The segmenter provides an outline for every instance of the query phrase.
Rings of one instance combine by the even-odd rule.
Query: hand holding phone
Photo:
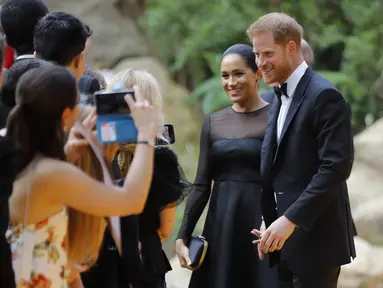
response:
[[[97,114],[97,126],[99,141],[104,144],[113,143],[136,143],[138,140],[143,141],[154,140],[158,132],[160,115],[160,111],[156,108],[152,107],[147,100],[145,100],[139,88],[135,86],[134,90],[130,90],[115,92],[98,92],[94,94]]]
[[[150,104],[148,100],[144,99],[142,92],[138,86],[134,86],[134,94],[136,99],[134,100],[131,94],[126,94],[125,99],[126,103],[128,104],[131,111],[130,115],[133,119],[138,132],[137,139],[145,141],[150,140],[155,140],[159,130],[159,126],[161,114],[158,108],[154,107]]]

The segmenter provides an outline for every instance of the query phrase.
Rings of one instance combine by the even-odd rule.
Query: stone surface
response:
[[[353,170],[348,181],[349,191],[353,216],[358,231],[358,235],[376,245],[383,245],[383,193],[382,195],[383,180],[382,176],[383,170],[383,155],[382,151],[383,143],[383,119],[380,119],[361,133],[354,137],[355,153],[355,158]]]
[[[59,11],[63,11],[74,15],[90,26],[93,31],[91,38],[92,44],[87,55],[87,63],[98,68],[108,68],[112,67],[123,59],[133,57],[151,55],[150,49],[145,37],[137,25],[135,21],[125,15],[118,7],[115,3],[119,1],[105,0],[44,0],[51,12]]]
[[[344,266],[342,268],[339,280],[338,288],[383,288],[383,246],[379,247],[375,247],[366,241],[359,237],[355,237],[355,243],[356,247],[357,257],[352,263]]]

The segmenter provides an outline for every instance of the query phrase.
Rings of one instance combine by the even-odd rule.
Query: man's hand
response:
[[[255,244],[259,243],[259,247],[265,254],[270,252],[274,252],[276,250],[281,250],[284,245],[285,241],[289,238],[295,229],[296,225],[289,220],[284,216],[282,216],[279,218],[270,225],[268,229],[261,234],[261,240],[254,240]]]

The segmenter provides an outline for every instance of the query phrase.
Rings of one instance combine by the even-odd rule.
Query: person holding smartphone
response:
[[[77,119],[79,98],[76,80],[72,73],[66,68],[53,65],[30,70],[22,76],[16,90],[17,105],[12,111],[7,126],[7,135],[11,138],[18,150],[16,162],[16,179],[13,185],[13,191],[9,201],[10,220],[11,224],[7,232],[7,237],[11,247],[14,271],[18,287],[38,285],[57,287],[67,287],[68,265],[68,247],[75,246],[77,242],[67,243],[68,224],[68,207],[96,216],[132,215],[143,212],[148,195],[153,172],[154,140],[158,130],[160,111],[152,106],[136,91],[136,103],[129,95],[125,98],[129,105],[132,117],[137,128],[139,144],[123,187],[106,185],[92,178],[73,165],[67,162],[67,155],[74,140],[65,140]]]
[[[104,235],[104,239],[97,263],[88,271],[82,273],[83,284],[88,288],[106,287],[161,288],[166,287],[165,274],[172,269],[162,247],[162,243],[169,237],[175,222],[175,213],[176,207],[186,196],[189,185],[178,162],[176,154],[166,145],[156,145],[154,156],[154,173],[148,199],[142,214],[120,218],[122,255],[118,251],[114,239],[108,228]],[[128,69],[114,76],[106,91],[112,97],[116,87],[120,89],[130,89],[136,85],[152,106],[162,111],[162,95],[157,80],[149,73],[143,70]],[[126,180],[124,176],[131,168],[132,162],[136,157],[135,152],[137,145],[133,143],[120,143],[119,149],[113,165],[113,172],[117,183],[122,186]],[[156,144],[166,144],[168,140],[163,137],[164,132],[162,130],[157,136]],[[162,118],[160,126],[164,127]],[[134,131],[129,126],[129,131]],[[128,121],[125,125],[130,125]]]

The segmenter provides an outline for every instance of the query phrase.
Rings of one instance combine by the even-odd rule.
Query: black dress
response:
[[[184,217],[178,237],[188,241],[211,195],[210,203],[203,233],[209,244],[206,257],[201,267],[192,274],[189,287],[196,288],[233,288],[237,287],[256,288],[272,288],[277,287],[277,271],[268,267],[268,259],[260,261],[257,251],[257,247],[251,243],[256,238],[249,233],[254,228],[259,228],[261,224],[261,187],[260,164],[261,147],[269,115],[269,106],[253,112],[241,113],[236,112],[230,107],[217,112],[206,118],[202,127],[200,153],[197,173],[193,188],[187,200]],[[211,194],[211,186],[213,180],[215,185]]]
[[[165,274],[172,269],[162,248],[162,244],[157,231],[160,226],[160,213],[163,209],[180,204],[186,196],[190,185],[187,181],[179,164],[176,154],[167,147],[156,147],[155,152],[153,177],[148,199],[142,214],[129,216],[120,218],[122,255],[120,257],[109,229],[106,229],[98,260],[92,268],[81,275],[85,288],[125,288],[129,287],[138,288],[161,288],[166,287],[165,280]],[[120,178],[119,168],[115,160],[113,171],[115,178]],[[116,180],[118,185],[123,185],[123,179]],[[141,252],[138,248],[139,240],[141,244]]]

